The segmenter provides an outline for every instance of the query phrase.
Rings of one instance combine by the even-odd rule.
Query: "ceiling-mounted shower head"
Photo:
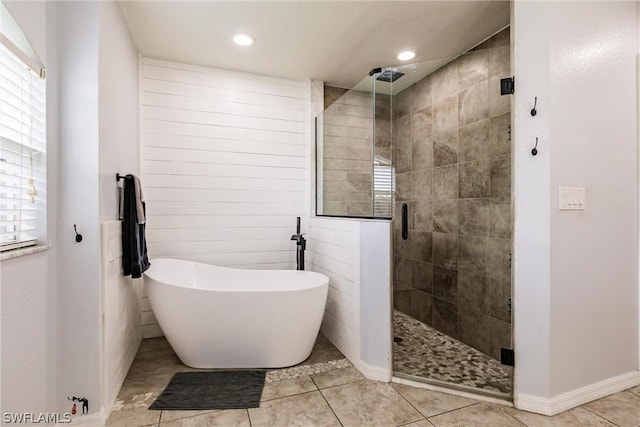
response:
[[[377,77],[377,80],[391,83],[394,82],[400,78],[405,74],[400,72],[399,72],[388,69],[384,71]]]

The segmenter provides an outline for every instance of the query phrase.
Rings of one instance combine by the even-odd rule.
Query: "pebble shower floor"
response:
[[[393,353],[394,373],[398,373],[450,383],[503,394],[507,398],[511,393],[511,382],[512,368],[501,365],[498,361],[471,347],[403,313],[396,310],[394,314],[394,335],[402,339],[402,342],[394,342]]]

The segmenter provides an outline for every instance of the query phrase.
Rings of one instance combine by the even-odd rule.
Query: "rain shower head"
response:
[[[398,72],[391,70],[388,69],[384,71],[377,77],[377,80],[391,83],[394,82],[400,78],[404,75],[404,73]]]

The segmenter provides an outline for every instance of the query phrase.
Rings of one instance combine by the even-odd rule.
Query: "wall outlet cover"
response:
[[[559,210],[584,210],[586,203],[586,191],[584,187],[558,187],[559,206]]]

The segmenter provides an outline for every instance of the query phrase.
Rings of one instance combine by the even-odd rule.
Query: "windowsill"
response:
[[[2,261],[28,255],[45,251],[51,248],[53,245],[42,244],[31,246],[28,247],[11,250],[4,252],[0,252],[0,261]]]

